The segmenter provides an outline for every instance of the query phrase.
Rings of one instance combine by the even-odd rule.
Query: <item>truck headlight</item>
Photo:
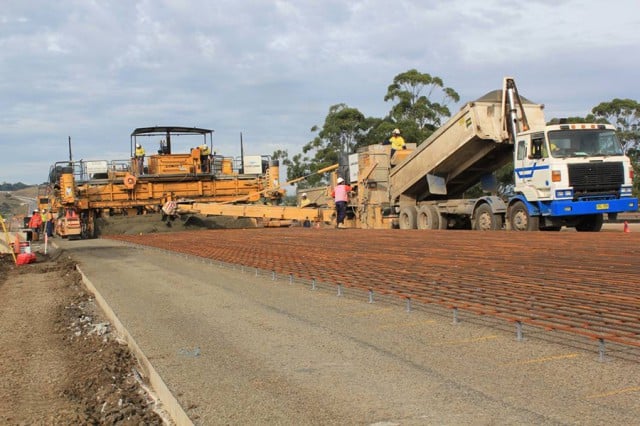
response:
[[[555,198],[572,198],[573,196],[573,190],[571,189],[561,189],[555,191]]]
[[[632,194],[632,187],[628,186],[622,186],[620,189],[620,195],[623,196],[631,196]]]

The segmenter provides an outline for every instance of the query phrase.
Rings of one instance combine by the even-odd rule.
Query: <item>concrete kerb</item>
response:
[[[137,359],[144,371],[144,375],[148,378],[151,387],[162,404],[162,409],[168,413],[174,423],[179,426],[193,426],[193,422],[189,418],[174,396],[133,338],[117,317],[106,301],[87,277],[82,271],[79,266],[75,266],[81,275],[82,280],[89,291],[93,293],[96,301],[109,321],[126,342],[129,348]]]

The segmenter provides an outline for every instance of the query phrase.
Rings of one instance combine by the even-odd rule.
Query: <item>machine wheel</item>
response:
[[[515,231],[535,231],[539,230],[539,218],[536,216],[530,216],[526,206],[523,202],[517,200],[511,207],[509,217],[511,229]]]
[[[473,229],[483,231],[496,230],[500,230],[503,225],[503,221],[502,216],[494,214],[491,208],[488,204],[484,203],[479,205],[475,212],[473,224]]]
[[[401,209],[399,216],[399,225],[400,229],[416,229],[417,225],[417,209],[413,206],[409,206]]]
[[[580,232],[598,232],[601,230],[603,223],[603,214],[596,214],[594,215],[589,215],[580,220],[576,225],[576,230]]]
[[[432,205],[422,205],[417,211],[417,228],[425,230],[426,229],[440,229],[440,216],[438,211],[436,207]]]

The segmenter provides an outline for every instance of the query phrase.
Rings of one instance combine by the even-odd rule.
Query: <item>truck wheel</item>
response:
[[[594,215],[589,215],[580,220],[576,225],[576,230],[580,232],[598,232],[601,230],[603,223],[603,214],[596,214]]]
[[[474,230],[486,231],[493,230],[499,230],[502,228],[503,222],[502,216],[494,214],[491,208],[487,203],[483,203],[475,210],[473,226]]]
[[[539,230],[539,218],[536,216],[530,216],[525,204],[520,201],[513,203],[510,209],[509,219],[512,230],[517,231],[535,231]]]
[[[437,229],[444,230],[448,229],[449,220],[447,215],[440,215],[439,218],[439,228]]]
[[[440,229],[440,216],[438,211],[436,207],[432,205],[422,205],[417,211],[417,228],[425,230],[428,229]]]
[[[415,206],[409,206],[404,208],[400,211],[399,218],[399,225],[400,229],[416,229],[417,223],[417,212]]]

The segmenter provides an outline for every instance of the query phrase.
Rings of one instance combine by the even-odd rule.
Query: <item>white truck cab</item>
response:
[[[578,230],[598,231],[602,224],[602,213],[614,215],[619,212],[637,210],[637,199],[632,197],[633,170],[629,158],[625,155],[615,133],[615,127],[608,124],[580,123],[548,125],[542,130],[534,130],[518,134],[514,156],[514,178],[516,195],[510,204],[515,211],[510,224],[513,230],[532,230],[536,221],[541,229],[558,229],[562,226],[575,226]],[[523,204],[527,212],[522,210]]]

